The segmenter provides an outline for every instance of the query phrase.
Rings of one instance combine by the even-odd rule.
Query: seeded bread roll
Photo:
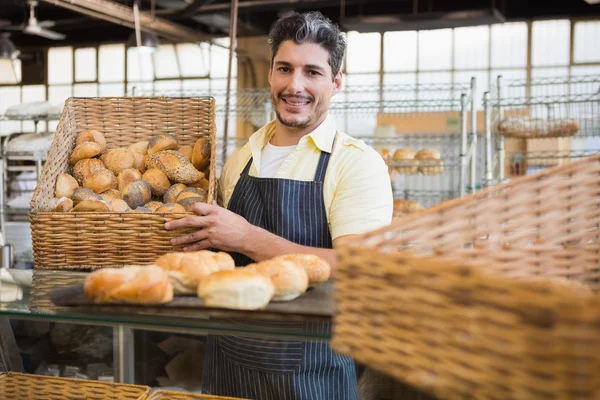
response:
[[[132,151],[125,148],[119,148],[108,150],[101,158],[107,168],[116,176],[125,169],[134,168],[135,164],[135,157]]]
[[[117,181],[113,173],[105,169],[96,172],[87,178],[83,186],[92,190],[94,193],[99,194],[104,192],[110,189],[117,189]]]
[[[118,190],[121,192],[133,181],[137,179],[142,179],[142,173],[138,170],[134,168],[129,168],[122,171],[118,174],[117,181]]]
[[[154,168],[150,168],[143,174],[142,179],[148,183],[151,187],[152,195],[159,197],[164,195],[166,191],[170,188],[171,184],[168,178],[165,173],[158,169]]]
[[[101,200],[87,199],[89,200],[84,200],[78,203],[72,210],[72,212],[99,212],[110,211],[112,210],[110,206],[107,202]]]
[[[175,136],[168,134],[161,134],[152,137],[148,143],[147,154],[149,156],[162,151],[167,150],[176,150],[179,146],[178,142]]]
[[[198,197],[202,198],[202,201],[205,202],[207,198],[207,192],[201,188],[189,187],[180,192],[177,197],[177,202],[186,198],[193,197]]]
[[[58,198],[64,197],[71,198],[74,192],[79,186],[77,181],[75,178],[68,174],[63,173],[58,176],[56,181],[55,190],[55,197]]]
[[[170,181],[186,184],[196,182],[203,178],[204,174],[196,169],[194,167],[182,154],[177,151],[171,150],[165,150],[148,156],[146,164],[147,168],[156,168],[165,173]]]
[[[94,173],[102,169],[106,169],[103,163],[100,159],[94,158],[87,158],[81,160],[77,162],[73,168],[73,174],[79,185],[83,185],[83,184],[88,177]]]
[[[181,205],[176,203],[168,203],[160,206],[154,210],[154,212],[159,213],[186,213],[186,209]]]
[[[143,206],[151,200],[151,189],[148,183],[141,179],[138,179],[133,181],[123,190],[122,195],[123,200],[133,209]]]
[[[93,192],[91,189],[87,188],[79,188],[72,194],[74,195],[70,198],[73,200],[74,205],[76,205],[82,201],[85,200],[89,199],[102,200],[101,196]]]
[[[72,199],[65,197],[61,197],[63,198],[56,199],[56,201],[54,211],[61,212],[69,212],[73,207],[73,203]]]
[[[211,148],[211,144],[209,139],[205,137],[198,139],[195,143],[192,152],[191,161],[194,167],[200,172],[210,164]]]
[[[177,201],[177,197],[181,191],[182,191],[188,187],[184,184],[180,183],[176,183],[172,185],[171,185],[167,191],[165,193],[163,197],[163,201],[165,204],[168,203],[176,203]]]
[[[193,150],[191,146],[183,145],[181,146],[179,146],[178,151],[185,157],[189,160],[191,161],[192,151]]]
[[[191,196],[193,197],[187,197],[177,201],[177,203],[185,208],[186,212],[189,212],[193,204],[198,203],[202,203],[206,201],[201,197],[195,196]]]
[[[268,260],[248,265],[246,269],[257,272],[271,278],[275,288],[275,292],[272,299],[274,301],[287,301],[295,299],[305,292],[308,288],[309,280],[307,272],[302,266],[290,261],[282,260]]]
[[[98,156],[102,151],[102,147],[98,143],[92,142],[83,142],[75,147],[71,154],[69,162],[72,166],[76,165],[78,161],[88,158],[92,158]]]
[[[150,201],[144,205],[144,207],[149,209],[153,212],[154,212],[160,207],[164,205],[162,202],[158,201]]]
[[[274,293],[275,288],[270,278],[257,272],[251,271],[245,268],[238,268],[233,270],[218,271],[206,277],[201,280],[197,290],[198,295],[206,306],[231,309],[248,310],[263,309],[268,305]]]
[[[134,152],[139,154],[146,155],[147,153],[148,146],[149,142],[147,141],[139,141],[129,146],[128,149]]]
[[[76,146],[81,144],[85,142],[94,142],[101,146],[101,153],[106,149],[106,140],[104,136],[101,132],[94,130],[84,130],[77,135],[75,142]]]

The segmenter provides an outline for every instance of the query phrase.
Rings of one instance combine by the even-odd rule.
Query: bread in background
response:
[[[412,149],[406,148],[399,148],[394,152],[393,157],[393,161],[395,165],[394,170],[401,174],[406,175],[412,175],[418,173],[418,161],[415,160],[415,153]]]
[[[420,150],[414,157],[420,162],[419,171],[424,175],[437,175],[442,173],[444,169],[440,154],[438,150],[429,148],[425,148]]]
[[[202,300],[205,306],[210,307],[245,310],[249,310],[264,309],[270,302],[275,292],[275,287],[272,281],[269,277],[246,268],[238,268],[233,270],[225,270],[216,272],[202,279],[198,286],[197,293],[198,297]]]
[[[402,199],[395,199],[393,205],[393,219],[401,218],[407,215],[421,211],[425,209],[421,204],[415,201],[408,200]]]

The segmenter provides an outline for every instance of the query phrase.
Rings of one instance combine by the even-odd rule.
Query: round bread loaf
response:
[[[79,186],[77,180],[69,174],[63,173],[58,176],[56,181],[55,188],[55,197],[60,198],[64,197],[71,198],[74,192]]]
[[[136,179],[126,186],[122,193],[122,199],[133,209],[143,206],[151,200],[151,189],[148,183],[141,179]]]
[[[148,183],[151,187],[152,195],[159,197],[164,195],[166,191],[170,188],[171,184],[168,178],[165,173],[158,169],[154,168],[149,168],[151,169],[146,170],[142,177],[142,179]]]
[[[164,205],[162,202],[158,201],[150,201],[144,205],[144,207],[149,209],[153,212],[155,212],[157,208],[158,208]]]
[[[75,147],[70,157],[69,162],[72,166],[76,165],[78,161],[88,158],[92,158],[97,156],[102,153],[102,147],[98,143],[92,142],[83,142]]]
[[[406,148],[399,148],[394,152],[393,159],[395,166],[395,171],[401,174],[406,175],[412,175],[418,173],[418,161],[415,160],[415,153],[412,149]]]
[[[128,148],[128,149],[134,152],[139,154],[146,155],[148,147],[149,141],[139,141],[133,144],[131,144]]]
[[[304,267],[293,262],[284,260],[271,260],[273,259],[252,264],[245,267],[249,270],[257,272],[270,278],[275,286],[275,292],[272,299],[274,301],[287,301],[295,299],[305,292],[308,288],[309,280],[308,275]]]
[[[197,290],[198,295],[206,306],[211,307],[234,309],[247,310],[263,309],[268,305],[274,293],[275,289],[273,284],[270,278],[259,273],[242,268],[231,270],[227,270],[215,272],[201,280]]]
[[[168,203],[160,206],[154,210],[154,212],[159,213],[186,213],[186,209],[181,205],[176,203]]]
[[[100,194],[103,200],[104,200],[110,203],[113,199],[121,199],[122,197],[121,192],[118,190],[114,189],[110,189]]]
[[[129,211],[130,209],[129,205],[123,200],[121,199],[112,199],[109,203],[112,209],[112,211],[121,213]]]
[[[161,151],[168,150],[176,150],[179,146],[177,139],[175,136],[168,134],[159,134],[151,138],[148,144],[147,151],[147,155],[152,155]]]
[[[193,196],[191,197],[187,197],[177,201],[177,203],[185,208],[186,212],[189,212],[193,204],[198,203],[202,203],[206,201],[201,197],[197,196]]]
[[[54,211],[61,212],[69,212],[73,207],[73,203],[72,199],[65,197],[63,197],[56,200]]]
[[[189,160],[191,161],[192,151],[193,150],[191,146],[183,145],[181,146],[179,146],[178,151],[185,157]]]
[[[198,139],[195,143],[193,148],[191,157],[191,161],[194,167],[200,172],[210,164],[211,148],[211,144],[209,138],[203,137]]]
[[[133,181],[137,179],[142,179],[142,173],[138,170],[134,168],[127,168],[119,173],[117,178],[117,182],[118,190],[121,192]]]
[[[113,174],[113,173],[105,169],[96,172],[88,177],[85,181],[83,187],[91,189],[95,193],[99,194],[104,192],[110,189],[117,189],[117,180]]]
[[[81,201],[89,199],[102,200],[101,196],[93,192],[91,189],[87,188],[78,188],[73,194],[71,198],[73,201],[74,205],[77,205]]]
[[[204,178],[202,178],[202,179],[196,182],[189,184],[189,187],[199,188],[204,190],[207,191],[208,191],[209,187],[209,183],[208,179]]]
[[[92,174],[102,169],[106,169],[104,163],[100,159],[96,158],[87,158],[81,160],[77,162],[73,168],[73,173],[79,185],[83,185],[86,179]]]
[[[79,145],[85,142],[94,142],[100,145],[102,153],[106,148],[106,140],[103,134],[96,130],[85,130],[77,134],[75,144]]]
[[[168,203],[176,203],[177,201],[177,197],[181,191],[182,191],[188,187],[184,184],[180,183],[175,183],[168,188],[163,197],[163,201],[165,204]]]
[[[134,157],[134,168],[138,170],[143,174],[146,170],[146,164],[145,155],[135,152],[131,151]]]
[[[72,212],[100,212],[111,211],[110,205],[106,202],[102,200],[87,199],[80,202],[72,209]]]
[[[273,258],[272,261],[281,260],[292,262],[304,268],[307,273],[309,281],[309,287],[311,287],[324,282],[330,278],[331,272],[330,264],[324,259],[316,255],[311,254],[291,253]]]
[[[421,150],[415,155],[415,159],[419,160],[420,164],[419,171],[424,175],[435,175],[443,173],[443,165],[439,151],[433,149],[427,148]]]
[[[173,150],[165,150],[148,156],[146,164],[146,168],[155,168],[159,169],[167,175],[168,179],[172,182],[177,182],[187,184],[196,182],[203,178],[204,174],[195,169],[194,167],[187,158],[177,151]]]
[[[204,190],[200,188],[192,187],[188,187],[180,192],[178,195],[176,200],[178,201],[191,197],[199,197],[205,199],[201,201],[206,201],[207,196],[207,192]]]
[[[101,158],[107,168],[116,176],[125,169],[134,168],[135,164],[135,157],[132,151],[128,149],[124,148],[115,148],[107,151]]]

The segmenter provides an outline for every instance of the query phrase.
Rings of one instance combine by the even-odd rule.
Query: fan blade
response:
[[[47,20],[43,21],[38,21],[37,25],[41,27],[42,28],[50,28],[56,25],[55,21]]]
[[[42,28],[36,25],[33,26],[29,25],[24,28],[23,32],[27,34],[35,35],[46,38],[54,40],[61,40],[66,38],[66,35],[53,31]]]

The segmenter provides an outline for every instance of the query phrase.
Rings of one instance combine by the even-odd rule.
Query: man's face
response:
[[[332,96],[336,94],[341,88],[342,74],[338,73],[334,80],[331,68],[328,62],[329,54],[324,48],[317,44],[307,43],[298,45],[288,39],[281,44],[274,58],[269,74],[269,79],[272,99],[277,118],[284,126],[297,129],[303,129],[317,126],[324,119]]]

